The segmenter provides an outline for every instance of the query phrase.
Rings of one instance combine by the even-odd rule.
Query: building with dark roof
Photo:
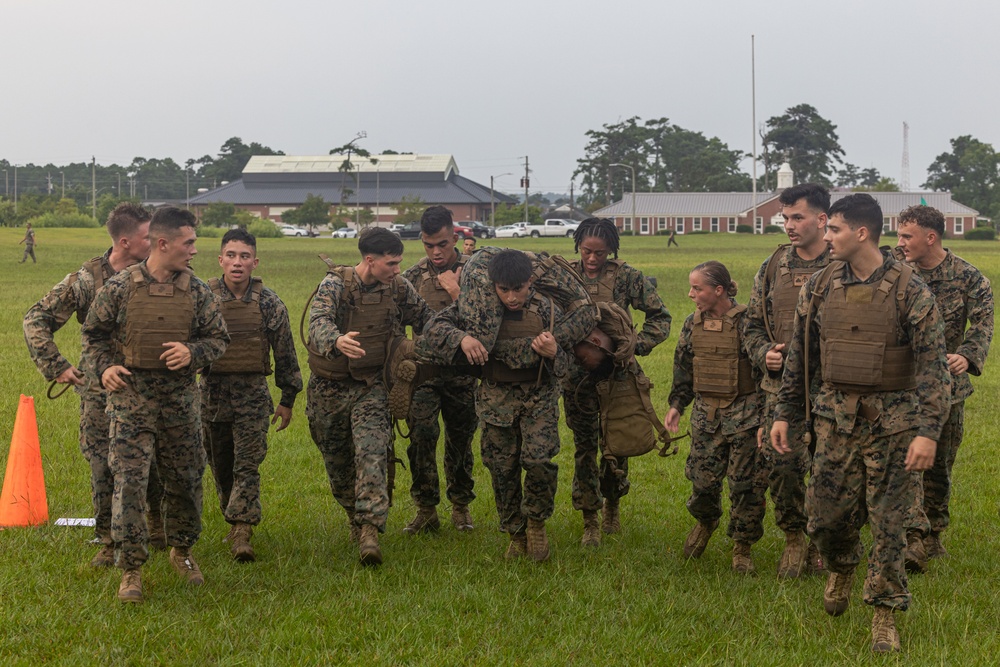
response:
[[[496,204],[515,204],[518,200],[461,176],[452,155],[411,155],[350,156],[350,172],[341,171],[347,155],[303,156],[253,156],[244,169],[241,179],[190,198],[191,207],[197,214],[211,203],[224,202],[279,223],[283,213],[304,203],[308,195],[320,196],[334,208],[342,203],[351,212],[359,206],[371,211],[376,221],[385,224],[393,222],[398,214],[397,206],[406,198],[409,202],[418,199],[426,206],[441,205],[451,210],[455,220],[489,220],[491,201]]]

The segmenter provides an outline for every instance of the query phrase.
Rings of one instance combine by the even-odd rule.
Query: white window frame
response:
[[[682,235],[685,233],[685,225],[684,220],[686,219],[682,217],[680,218],[674,218],[674,229],[677,235]]]
[[[666,228],[667,222],[665,217],[662,217],[658,218],[658,230],[663,232]]]
[[[883,217],[883,224],[882,233],[886,233],[890,232],[892,227],[891,222],[892,221],[891,217]]]
[[[698,217],[693,218],[692,231],[694,232],[701,231],[702,218]]]
[[[624,222],[623,223],[623,231],[631,231],[632,229],[632,219],[633,218],[629,217],[627,218],[623,218]]]
[[[737,230],[737,219],[734,217],[730,217],[728,224],[728,231],[731,233],[735,233]]]
[[[762,216],[757,216],[755,223],[755,233],[759,234],[763,234],[763,230],[764,224]]]
[[[719,225],[719,217],[711,217],[710,220],[710,232],[718,232],[720,228]]]
[[[640,220],[640,234],[649,234],[649,217],[642,217],[638,220]]]
[[[959,235],[964,235],[964,218],[960,217],[956,217],[954,220],[954,234]]]

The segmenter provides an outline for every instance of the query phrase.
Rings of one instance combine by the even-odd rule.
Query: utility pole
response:
[[[46,186],[48,195],[52,194],[53,185],[52,187],[52,180],[51,173],[48,173],[46,177],[47,184]]]
[[[17,176],[17,171],[18,165],[14,164],[14,209],[15,215],[17,212],[18,193]]]
[[[756,133],[757,126],[756,121],[755,86],[755,35],[751,34],[751,58],[752,80],[752,124],[753,158],[752,205],[752,216],[751,225],[755,234],[757,229],[757,156]]]
[[[901,192],[908,192],[910,189],[909,150],[908,145],[908,132],[909,128],[908,123],[904,121],[903,126],[903,145],[901,183]]]
[[[190,211],[190,192],[189,175],[190,171],[187,167],[185,170],[186,192],[186,209]]]
[[[122,199],[121,186],[121,174],[120,171],[117,175],[118,177],[118,181],[116,194],[118,199]]]
[[[65,176],[64,171],[61,171],[60,173],[62,180],[61,198],[65,199]]]
[[[96,221],[96,157],[92,155],[92,216]]]
[[[531,223],[528,215],[528,208],[529,204],[528,200],[529,194],[529,161],[528,156],[525,156],[525,175],[523,180],[524,192],[524,221]]]
[[[575,210],[574,201],[574,183],[575,182],[571,181],[570,186],[570,206],[571,212],[570,210],[571,217]]]

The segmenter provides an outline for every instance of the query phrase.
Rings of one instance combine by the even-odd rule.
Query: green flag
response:
[[[921,195],[920,201],[920,205],[923,206],[927,206],[927,203],[924,197],[922,196]]]

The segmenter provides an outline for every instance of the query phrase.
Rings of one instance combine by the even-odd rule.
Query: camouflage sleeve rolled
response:
[[[338,309],[344,287],[342,279],[335,274],[330,273],[322,280],[310,305],[309,312],[308,337],[310,344],[321,356],[332,359],[341,356],[340,352],[336,347],[336,341],[342,334],[337,325]]]
[[[621,268],[616,282],[623,283],[628,304],[634,309],[645,313],[645,320],[639,333],[635,351],[635,355],[642,356],[650,354],[654,348],[668,338],[671,329],[672,317],[656,290],[642,272],[626,263]]]
[[[67,276],[29,309],[23,320],[23,332],[31,359],[47,381],[53,380],[73,365],[60,352],[54,340],[54,334],[78,311],[86,312],[93,298],[93,280],[89,272],[81,270]]]
[[[768,263],[767,259],[760,268],[755,277],[747,310],[744,316],[745,326],[743,334],[743,348],[750,360],[755,370],[762,376],[769,373],[766,367],[765,360],[766,354],[772,345],[764,320],[764,310],[768,305],[764,291],[765,273]]]
[[[969,363],[968,374],[980,376],[990,348],[994,326],[994,302],[990,281],[976,270],[978,275],[970,281],[965,314],[969,325],[965,332],[964,338],[956,352],[966,358]]]
[[[115,355],[115,340],[119,333],[119,317],[127,291],[127,285],[124,279],[117,276],[108,281],[95,295],[82,329],[83,351],[82,357],[87,360],[88,367],[85,371],[93,374],[99,381],[106,369],[120,362]]]
[[[673,379],[668,401],[669,406],[683,413],[685,408],[694,400],[695,395],[693,387],[693,360],[692,333],[694,314],[685,318],[675,350],[673,369]]]
[[[415,264],[403,271],[401,275],[415,287],[418,286],[422,271],[419,264]]]
[[[190,368],[194,369],[207,367],[223,355],[230,341],[230,337],[221,310],[221,301],[210,289],[206,283],[196,278],[191,279],[191,293],[194,300],[194,318],[190,340],[186,344],[191,354]]]
[[[287,309],[278,296],[271,289],[265,288],[261,294],[260,305],[265,322],[266,334],[273,353],[275,373],[275,384],[281,391],[280,405],[291,408],[298,393],[302,391],[303,383]]]
[[[916,373],[916,391],[919,414],[916,434],[938,441],[942,428],[950,413],[951,395],[951,375],[947,365],[944,323],[936,306],[933,294],[921,280],[914,278],[907,287],[905,298],[908,308],[905,328],[913,351]]]
[[[796,417],[801,419],[804,415],[805,403],[805,335],[804,331],[807,309],[811,306],[812,292],[820,274],[816,274],[811,277],[801,290],[797,302],[791,342],[787,350],[782,378],[781,388],[778,395],[774,421],[791,421]],[[813,317],[810,324],[809,345],[809,366],[810,384],[812,384],[819,371],[820,348],[818,319]],[[829,290],[827,285],[824,296]]]
[[[402,282],[404,287],[403,293],[397,295],[397,305],[400,314],[401,322],[404,326],[411,326],[414,332],[421,332],[434,313],[429,307],[410,282],[404,278]]]

